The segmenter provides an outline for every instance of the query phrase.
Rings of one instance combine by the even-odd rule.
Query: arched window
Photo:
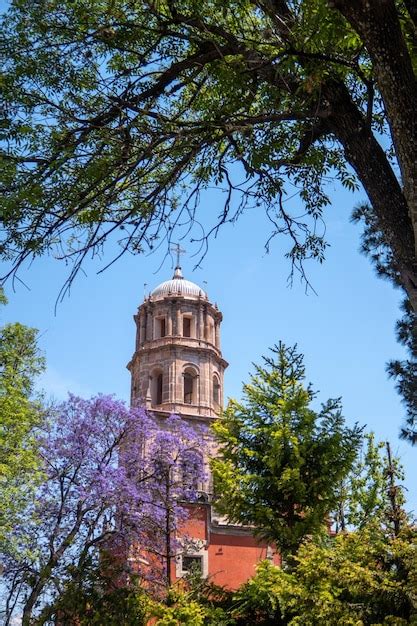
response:
[[[191,373],[185,373],[184,376],[184,403],[188,404],[192,404],[193,402],[193,395],[194,379]]]
[[[197,375],[194,370],[190,369],[186,369],[183,375],[183,388],[184,404],[195,404],[197,399],[196,398],[196,387]]]
[[[163,376],[162,372],[158,371],[152,375],[151,388],[151,393],[152,405],[154,406],[162,404],[163,392]]]
[[[220,383],[218,378],[216,374],[215,376],[214,374],[212,384],[213,385],[212,390],[213,400],[214,404],[219,405],[220,403]]]

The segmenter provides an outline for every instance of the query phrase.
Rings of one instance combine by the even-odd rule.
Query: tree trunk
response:
[[[417,251],[417,83],[408,49],[401,28],[397,7],[394,0],[335,0],[329,3],[336,7],[350,23],[360,36],[373,63],[377,86],[382,96],[401,173],[405,197],[414,232],[414,249]],[[414,311],[416,310],[415,303],[412,298]]]
[[[45,565],[40,571],[38,579],[33,588],[23,608],[22,621],[22,626],[30,626],[32,615],[32,613],[37,601],[49,579],[54,568],[67,549],[72,543],[81,525],[83,514],[82,508],[79,503],[77,509],[78,507],[77,519],[73,527],[61,544],[52,554]]]
[[[414,310],[417,310],[417,265],[415,251],[415,241],[412,223],[409,214],[407,202],[398,180],[383,150],[366,123],[365,119],[352,100],[346,87],[342,82],[330,81],[323,86],[323,92],[333,112],[326,121],[330,130],[343,146],[347,160],[355,171],[367,194],[377,217],[380,228],[393,253],[396,265]]]
[[[166,520],[165,532],[166,566],[166,571],[167,587],[170,587],[172,583],[171,572],[171,563],[172,559],[171,546],[171,535],[172,531],[171,526],[172,517],[171,504],[172,500],[171,491],[171,483],[170,470],[168,469],[165,476],[165,487],[166,511]]]
[[[35,605],[52,571],[52,566],[46,566],[41,576],[36,584],[32,589],[31,593],[26,601],[23,609],[22,620],[22,626],[30,626],[32,619],[32,613]]]
[[[396,484],[396,471],[392,459],[391,448],[389,442],[386,442],[386,446],[388,466],[387,472],[388,476],[388,496],[391,508],[391,519],[393,526],[393,531],[394,537],[398,537],[401,531],[402,513],[401,507],[398,501],[398,487]]]

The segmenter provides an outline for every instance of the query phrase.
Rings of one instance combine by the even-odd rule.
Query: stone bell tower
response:
[[[207,293],[197,285],[184,278],[178,260],[173,277],[155,288],[139,307],[134,317],[136,325],[136,348],[128,367],[131,374],[131,405],[143,404],[163,422],[164,417],[174,412],[190,422],[203,422],[207,424],[218,416],[223,404],[223,381],[224,371],[228,364],[222,357],[220,346],[220,327],[223,315],[209,300]],[[188,575],[192,568],[199,567],[202,577],[210,577],[215,583],[234,590],[254,575],[257,563],[270,556],[271,547],[253,537],[253,529],[246,526],[230,524],[227,519],[218,515],[212,505],[212,480],[208,471],[206,481],[197,487],[200,493],[199,501],[190,505],[189,516],[183,529],[185,541],[178,550],[171,568],[172,581]],[[217,452],[215,445],[211,444],[207,455],[212,456]],[[208,457],[203,460],[208,470]],[[273,556],[274,561],[279,562],[279,556]]]
[[[183,278],[181,267],[177,264],[173,278],[158,285],[143,302],[134,318],[137,326],[135,352],[127,367],[131,373],[131,405],[142,403],[149,409],[161,414],[177,413],[184,417],[208,421],[218,415],[223,403],[223,385],[224,371],[228,364],[222,357],[220,346],[220,326],[223,316],[216,306],[209,302],[207,293],[194,283]]]

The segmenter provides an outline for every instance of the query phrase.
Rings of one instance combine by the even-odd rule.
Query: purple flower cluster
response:
[[[52,603],[75,569],[79,572],[84,562],[99,561],[100,549],[114,551],[115,558],[122,559],[127,567],[129,563],[143,576],[163,583],[169,576],[170,563],[178,547],[178,530],[186,519],[189,503],[197,500],[200,488],[207,479],[204,460],[208,449],[208,433],[203,429],[189,424],[177,415],[156,419],[141,407],[130,409],[110,396],[100,396],[87,400],[71,395],[67,401],[56,407],[52,417],[39,435],[39,447],[43,463],[44,478],[32,503],[28,506],[15,530],[9,549],[3,556],[6,583],[13,581],[9,589],[9,605],[13,604],[18,592],[25,598],[23,616],[29,619],[46,603]]]

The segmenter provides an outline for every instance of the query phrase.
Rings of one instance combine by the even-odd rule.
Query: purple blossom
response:
[[[28,506],[14,532],[12,548],[3,555],[6,582],[9,586],[9,606],[13,604],[18,594],[26,598],[23,604],[24,623],[53,603],[76,567],[78,572],[89,558],[98,561],[100,550],[105,547],[124,563],[128,577],[130,564],[144,577],[164,584],[169,577],[170,564],[178,547],[178,530],[187,518],[187,504],[197,500],[199,487],[207,480],[203,462],[208,450],[208,433],[204,428],[191,425],[177,415],[155,419],[141,407],[128,409],[124,404],[110,396],[100,396],[87,400],[71,395],[67,401],[56,407],[53,416],[38,438],[43,464],[44,478],[32,503]],[[144,552],[144,548],[151,559],[129,560],[128,554]]]

